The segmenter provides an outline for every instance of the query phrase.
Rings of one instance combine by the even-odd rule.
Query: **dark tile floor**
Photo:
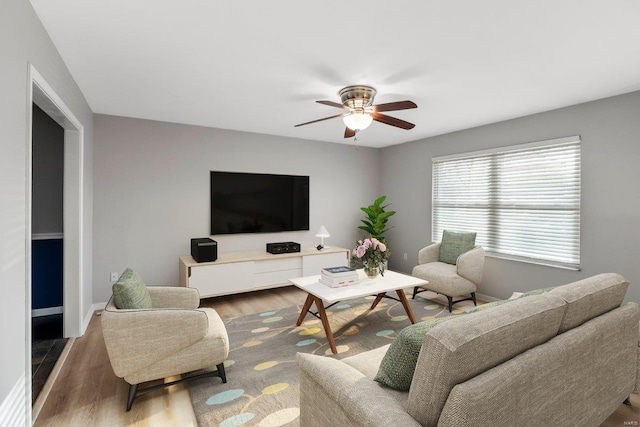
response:
[[[62,314],[37,317],[32,318],[32,398],[34,403],[39,394],[62,351],[67,341],[63,336],[63,331]]]

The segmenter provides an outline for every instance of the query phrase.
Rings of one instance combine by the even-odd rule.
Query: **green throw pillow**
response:
[[[439,261],[442,262],[455,265],[458,257],[463,253],[473,249],[475,246],[476,233],[466,233],[452,232],[444,229],[439,254]]]
[[[448,316],[414,324],[404,328],[393,341],[382,360],[378,371],[374,380],[391,388],[403,391],[408,391],[410,387],[420,351],[426,334],[434,327],[445,321],[456,318],[458,316]]]
[[[151,309],[151,298],[145,284],[137,273],[128,267],[122,274],[118,280],[113,286],[112,290],[115,304],[118,309]]]

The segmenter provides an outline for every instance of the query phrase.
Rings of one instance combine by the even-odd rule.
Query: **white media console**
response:
[[[320,274],[322,268],[336,266],[349,265],[349,249],[334,247],[318,250],[314,247],[302,247],[301,252],[280,254],[276,255],[263,251],[237,252],[233,253],[219,254],[216,261],[198,263],[190,256],[183,256],[179,258],[180,280],[180,286],[197,288],[202,298],[291,285],[287,279]]]

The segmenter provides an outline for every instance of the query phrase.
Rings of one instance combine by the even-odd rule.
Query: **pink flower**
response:
[[[366,248],[364,249],[368,249],[372,244],[371,240],[367,238],[367,239],[364,240],[363,245]]]
[[[366,252],[366,248],[363,246],[359,246],[356,250],[356,255],[358,258],[362,258]]]
[[[387,249],[385,244],[383,243],[379,243],[378,248],[381,250],[379,251],[385,252]]]

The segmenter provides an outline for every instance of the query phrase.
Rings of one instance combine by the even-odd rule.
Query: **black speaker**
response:
[[[191,241],[191,255],[197,263],[204,262],[211,262],[217,260],[217,242],[209,238],[192,238]]]

